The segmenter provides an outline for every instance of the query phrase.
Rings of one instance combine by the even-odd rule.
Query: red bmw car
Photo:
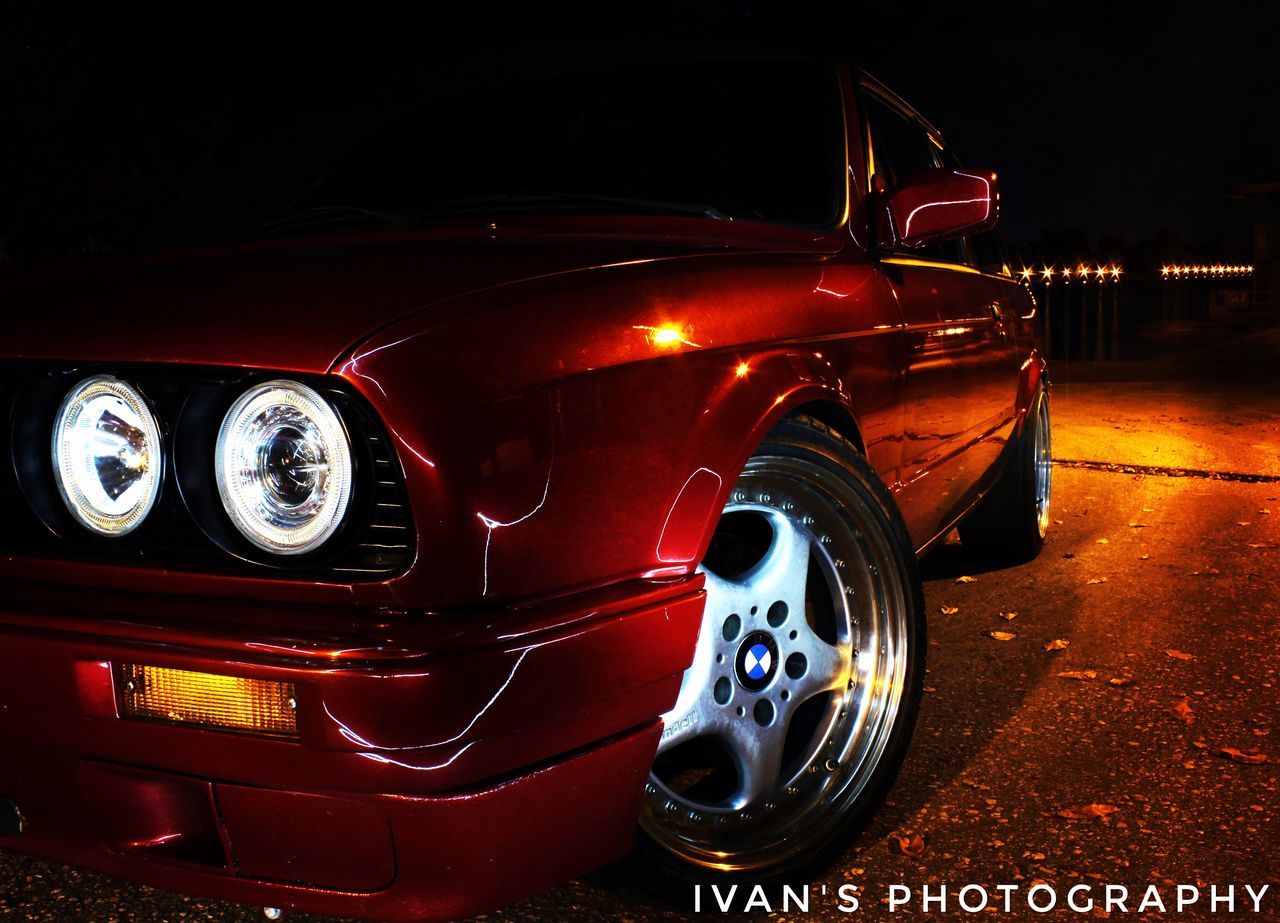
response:
[[[1030,293],[1013,279],[998,235],[995,174],[961,167],[935,128],[885,87],[845,64],[795,58],[668,63],[474,88],[429,100],[380,129],[252,238],[220,248],[104,263],[6,283],[7,335],[0,349],[0,586],[0,846],[156,885],[265,906],[384,919],[448,918],[484,911],[620,858],[645,885],[688,895],[694,883],[795,881],[835,855],[878,809],[903,760],[921,695],[926,631],[917,559],[951,529],[995,554],[1027,559],[1042,547],[1050,497],[1049,399]]]

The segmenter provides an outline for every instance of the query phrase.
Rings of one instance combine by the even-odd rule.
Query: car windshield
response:
[[[840,213],[843,148],[838,90],[834,73],[818,63],[798,60],[736,61],[662,64],[564,76],[470,90],[430,101],[387,123],[351,152],[341,164],[266,229],[327,222],[391,223],[458,214],[549,213],[693,214],[809,226],[830,226]]]

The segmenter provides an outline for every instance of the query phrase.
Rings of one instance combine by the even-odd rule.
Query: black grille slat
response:
[[[0,554],[247,575],[259,574],[277,579],[312,579],[338,575],[350,581],[386,579],[404,571],[412,558],[414,535],[399,465],[371,412],[348,394],[335,395],[354,436],[367,446],[366,460],[373,463],[353,534],[334,540],[342,547],[324,560],[297,567],[294,562],[256,563],[226,550],[206,534],[182,500],[172,472],[168,475],[161,499],[143,536],[136,541],[102,539],[76,534],[61,537],[41,519],[23,493],[13,462],[13,415],[26,409],[15,405],[31,383],[72,370],[31,364],[14,365],[0,363]],[[100,372],[111,373],[138,386],[146,394],[166,430],[172,430],[186,401],[199,388],[235,384],[243,375],[160,367],[135,367],[126,371],[77,368],[84,377]]]

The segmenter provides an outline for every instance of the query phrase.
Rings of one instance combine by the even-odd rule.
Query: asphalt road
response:
[[[884,811],[811,893],[810,914],[779,914],[784,919],[879,919],[891,884],[906,884],[914,896],[897,913],[924,917],[920,889],[951,885],[950,913],[960,918],[953,891],[967,884],[1020,886],[1047,883],[1063,898],[1072,885],[1093,885],[1100,917],[1103,885],[1126,884],[1136,895],[1155,883],[1172,906],[1175,885],[1271,885],[1263,918],[1280,918],[1280,533],[1280,335],[1265,334],[1153,364],[1059,368],[1055,393],[1055,519],[1044,554],[1030,565],[998,569],[949,543],[926,561],[926,593],[932,619],[927,693],[906,768]],[[256,908],[186,898],[10,854],[0,854],[0,918],[8,920],[256,920]],[[591,883],[574,882],[493,915],[492,920],[641,920],[681,917]],[[862,905],[857,915],[838,912],[837,887],[857,885]],[[1032,916],[1015,899],[1013,920]],[[1181,918],[1203,916],[1207,898]]]

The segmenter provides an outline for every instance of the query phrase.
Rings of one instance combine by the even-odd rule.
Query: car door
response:
[[[1016,392],[1016,364],[1010,301],[1003,283],[985,275],[973,265],[966,241],[954,238],[913,250],[877,249],[878,265],[896,294],[903,317],[906,354],[906,378],[900,474],[899,504],[918,548],[930,541],[962,514],[987,485],[1012,422]],[[891,189],[898,177],[914,170],[941,168],[941,143],[921,121],[894,100],[868,87],[861,96],[867,135],[869,176],[872,189]]]

